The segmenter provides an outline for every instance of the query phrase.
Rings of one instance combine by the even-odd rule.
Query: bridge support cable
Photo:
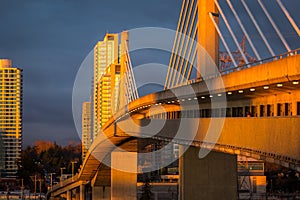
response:
[[[220,6],[218,2],[218,0],[214,0],[215,4],[217,7],[219,11],[219,12],[223,19],[225,24],[231,35],[233,39],[235,44],[237,47],[243,58],[247,65],[248,63],[249,65],[249,62],[240,46],[239,42],[238,42],[236,37],[230,25],[227,20],[227,19]]]
[[[178,54],[179,46],[181,45],[182,39],[182,33],[185,23],[186,19],[187,11],[189,7],[189,0],[182,2],[184,3],[183,6],[185,7],[183,17],[181,21],[179,21],[180,25],[180,29],[176,31],[179,33],[179,38],[176,38],[178,39],[174,41],[175,50],[176,51],[172,52],[173,56],[172,58],[173,58],[170,62],[169,66],[171,71],[170,72],[168,79],[169,81],[168,88],[172,87],[171,84],[172,80],[174,77],[176,73],[178,68],[179,67],[174,64],[176,63],[178,58]],[[175,69],[176,67],[176,71]]]
[[[232,61],[235,68],[238,67],[238,66],[228,46],[225,39],[224,38],[218,26],[218,25],[214,19],[214,17],[212,13],[209,13],[211,19],[217,31],[224,46],[226,50]]]
[[[190,54],[193,48],[195,39],[197,32],[197,26],[195,26],[196,17],[198,13],[197,10],[197,5],[193,5],[192,9],[191,8],[191,12],[193,8],[194,6],[194,10],[192,20],[188,27],[189,31],[187,35],[185,37],[185,43],[184,54],[182,55],[182,59],[180,64],[180,68],[178,74],[177,79],[175,82],[175,86],[178,85],[182,84],[183,82],[182,80],[184,79],[188,64],[190,62],[189,57],[187,60],[186,57],[187,53]],[[190,49],[189,50],[189,51],[186,50]],[[183,67],[184,65],[184,69]],[[197,4],[197,1],[196,2]],[[174,84],[173,85],[174,87]]]
[[[186,43],[186,33],[188,29],[190,21],[190,18],[194,2],[194,0],[190,1],[189,0],[186,6],[187,6],[187,14],[184,21],[183,20],[183,24],[182,28],[183,28],[180,33],[180,40],[178,44],[179,49],[179,53],[178,50],[175,55],[175,62],[173,68],[173,76],[171,76],[171,80],[170,87],[172,87],[177,86],[173,83],[175,83],[176,77],[180,76],[178,71],[179,69],[179,63],[184,59],[182,56],[182,52],[183,48]]]
[[[128,100],[127,104],[128,103],[129,103],[137,98],[135,97],[134,93],[134,90],[132,82],[133,82],[132,78],[129,72],[126,72],[125,76],[126,88],[126,94],[127,92],[126,96]],[[126,69],[129,70],[129,68],[127,65]]]
[[[174,53],[173,53],[175,49],[175,42],[172,48],[172,53],[170,57],[169,65],[167,74],[165,82],[165,84],[164,88],[166,89],[167,85],[169,88],[169,76],[171,72],[170,67],[173,60]],[[177,24],[177,30],[179,30],[181,23],[180,24],[182,17],[182,16],[185,6],[185,0],[183,0],[183,1],[180,14],[178,26]],[[177,41],[178,35],[178,31],[176,31],[175,40],[173,41]]]
[[[288,44],[287,42],[281,33],[275,22],[273,20],[269,13],[264,5],[261,0],[258,0],[258,2],[263,10],[265,14],[275,30],[281,40],[288,52],[292,50],[291,49]]]
[[[190,65],[188,73],[186,79],[186,83],[189,81],[191,74],[194,64],[196,56],[198,51],[197,49],[197,45],[196,43],[196,48],[193,53],[193,56],[191,61],[191,65]],[[182,82],[184,82],[184,75],[182,78]],[[191,50],[190,53],[192,52]]]
[[[128,65],[127,60],[125,64],[126,69],[126,73],[124,74],[125,78],[125,95],[126,99],[124,100],[126,100],[126,104],[130,103],[132,100],[131,96],[132,97],[130,94],[131,94],[131,90],[130,86],[131,88],[128,72]]]
[[[129,94],[131,94],[131,90],[130,79],[127,72],[126,72],[124,76],[125,76],[125,95],[126,99],[124,100],[126,100],[126,104],[130,103],[132,100],[132,95]],[[126,71],[128,69],[127,65],[126,67]]]
[[[133,91],[132,95],[133,95],[134,100],[138,99],[139,97],[137,88],[136,83],[134,76],[132,65],[132,63],[130,57],[128,47],[126,43],[125,47],[126,49],[126,57],[128,61],[129,67],[128,65],[129,71],[127,72],[129,72],[131,79],[131,83]]]
[[[125,44],[125,53],[126,59],[125,63],[126,71],[124,75],[125,77],[125,92],[126,102],[127,104],[139,98],[138,92],[135,81],[132,65],[129,53],[127,44]],[[122,87],[121,85],[120,87]]]
[[[198,26],[196,26],[195,29],[192,39],[192,43],[191,44],[188,52],[188,56],[185,65],[184,70],[182,74],[182,77],[180,83],[187,83],[190,78],[191,74],[194,64],[194,63],[197,53],[198,50],[197,49],[198,44],[196,40],[198,28]],[[190,61],[191,54],[193,51],[193,56],[191,60]],[[186,77],[186,74],[188,68],[188,73]],[[188,67],[189,64],[189,69]],[[194,51],[193,49],[194,47]]]
[[[261,60],[261,58],[254,45],[246,29],[237,13],[230,0],[227,0],[227,3],[234,15],[237,20],[238,23],[247,39],[257,59],[257,60]]]
[[[131,97],[127,95],[130,93],[129,90],[128,82],[128,78],[126,76],[125,81],[125,87],[126,91],[125,92],[125,96],[126,104],[127,104],[132,100],[130,99]]]
[[[180,77],[180,70],[182,70],[182,62],[184,62],[185,61],[183,53],[183,49],[189,44],[187,40],[190,36],[186,33],[192,29],[192,27],[190,27],[191,17],[194,5],[195,0],[191,0],[190,4],[188,6],[188,12],[186,20],[184,23],[184,29],[181,36],[182,36],[181,38],[179,50],[179,54],[176,55],[177,59],[175,63],[176,69],[175,73],[172,78],[173,78],[172,83],[171,82],[172,87],[176,86],[176,79],[179,79]],[[193,18],[194,19],[195,19],[194,15]],[[193,21],[192,23],[194,24]],[[185,51],[184,53],[186,53]],[[196,1],[197,3],[197,0]],[[195,12],[194,13],[195,15]]]
[[[300,31],[297,25],[294,20],[289,13],[285,7],[282,3],[281,0],[277,0],[277,2],[284,13],[291,24],[298,35],[299,37],[300,35]]]
[[[259,26],[253,15],[250,10],[248,6],[245,2],[246,1],[242,0],[241,1],[243,5],[246,10],[246,11],[251,19],[251,20],[254,24],[256,28],[264,42],[268,49],[268,50],[273,58],[274,56],[275,58],[275,54],[266,38]]]

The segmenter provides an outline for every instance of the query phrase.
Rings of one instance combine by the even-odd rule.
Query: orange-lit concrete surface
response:
[[[252,118],[226,118],[223,130],[217,144],[213,147],[208,144],[208,148],[213,148],[214,151],[218,151],[230,154],[239,154],[281,164],[290,167],[295,168],[300,159],[300,151],[299,147],[300,141],[300,137],[298,133],[300,129],[300,117],[284,117],[262,118]],[[103,170],[96,171],[101,163],[90,155],[89,159],[87,159],[82,169],[81,179],[85,177],[84,179],[89,180],[94,176],[97,177],[96,173],[106,172]],[[210,123],[210,119],[189,119],[191,123],[199,123],[199,128],[193,144],[191,145],[198,146],[206,134],[206,131]],[[176,128],[179,120],[175,119],[169,121],[168,119],[163,130],[158,134],[155,137],[162,139],[168,140],[176,134]],[[81,183],[77,182],[77,183],[64,184],[64,187],[53,193],[52,195],[64,193],[70,188],[78,187]],[[107,175],[99,175],[98,179],[102,181],[102,185],[106,181],[109,189],[111,169],[106,170]],[[101,148],[107,157],[113,149],[102,149],[100,144],[95,150],[98,148],[98,152]],[[136,132],[136,130],[127,130],[130,133]],[[124,137],[123,137],[118,139],[123,141]],[[151,122],[155,123],[156,119]],[[186,142],[183,140],[182,145]],[[100,187],[100,191],[104,188]],[[55,186],[60,188],[60,185]]]
[[[258,109],[256,115],[262,117],[240,118],[226,118],[220,137],[215,146],[208,144],[202,144],[208,148],[213,148],[213,150],[230,154],[238,154],[277,163],[300,171],[299,167],[300,155],[300,136],[297,131],[300,130],[300,118],[298,117],[297,102],[300,102],[299,84],[294,84],[300,77],[300,55],[294,55],[269,63],[268,63],[222,76],[225,86],[226,92],[230,91],[234,94],[227,96],[227,104],[230,108],[235,106],[252,106],[271,105],[272,111],[268,117]],[[102,127],[106,136],[98,136],[90,149],[80,171],[78,180],[83,181],[88,181],[97,177],[98,182],[106,183],[106,189],[110,188],[111,180],[111,173],[110,169],[102,170],[100,161],[96,157],[103,159],[110,156],[110,154],[114,149],[111,144],[118,146],[126,144],[134,139],[131,135],[137,136],[144,133],[140,133],[138,127],[126,126],[129,116],[135,119],[138,124],[148,123],[145,117],[165,112],[180,111],[182,108],[187,109],[193,109],[193,104],[199,104],[199,109],[211,106],[209,101],[201,101],[201,97],[209,94],[204,82],[191,84],[197,96],[197,100],[191,101],[183,106],[177,103],[177,99],[181,100],[183,98],[187,100],[191,95],[186,88],[187,85],[173,89],[184,95],[178,98],[169,90],[145,96],[131,103],[126,107],[122,109]],[[199,127],[195,138],[192,142],[193,146],[199,147],[205,135],[211,119],[204,118],[188,119],[189,123]],[[174,136],[179,123],[178,119],[168,119],[164,127],[154,138],[167,141]],[[287,116],[282,116],[275,107],[285,103],[292,104],[288,109]],[[215,90],[210,93],[217,94],[220,89],[219,78],[213,78],[205,81],[212,82],[215,86]],[[58,194],[61,187],[58,185],[53,194]],[[182,141],[178,140],[178,144],[185,144],[184,137]],[[248,92],[250,88],[255,88],[255,92]],[[239,95],[237,90],[242,90],[245,92]],[[124,124],[121,131],[117,125]],[[262,89],[267,85],[270,89]],[[156,123],[154,118],[150,123]],[[278,87],[277,84],[282,84],[282,87]],[[245,107],[242,110],[245,114]],[[161,119],[156,122],[160,123]]]
[[[207,143],[207,148],[212,148],[216,151],[233,154],[246,154],[246,156],[250,156],[270,162],[274,162],[300,171],[299,165],[300,157],[300,137],[299,133],[300,127],[300,117],[267,117],[259,118],[249,117],[247,118],[226,118],[220,137],[215,146]],[[185,144],[187,139],[190,138],[189,131],[197,131],[194,140],[192,141],[192,145],[199,146],[207,134],[211,119],[204,118],[200,119],[194,119],[185,119],[186,127],[184,128],[186,131],[186,135],[182,134],[183,133],[178,134],[178,124],[183,123],[181,119],[166,120],[163,129],[153,137],[159,139],[171,140],[176,136],[176,141],[180,144]],[[138,137],[138,130],[131,127],[126,126],[126,121],[123,121],[122,127],[128,127],[126,132]],[[152,119],[151,123],[161,126],[161,120]],[[144,120],[140,125],[148,124],[150,120]],[[217,123],[223,119],[218,118],[213,118]],[[140,133],[144,136],[150,133]]]
[[[215,145],[211,144],[202,144],[211,120],[207,118],[194,118],[185,119],[186,125],[176,141],[180,144],[186,144],[186,139],[190,138],[191,145],[197,147],[202,146],[222,153],[213,153],[202,160],[197,159],[197,152],[200,148],[192,148],[182,157],[180,167],[181,172],[180,189],[180,199],[236,199],[237,188],[236,165],[235,153],[278,163],[299,170],[300,155],[299,142],[300,118],[291,116],[297,115],[297,104],[300,99],[295,91],[300,89],[290,83],[300,79],[300,55],[291,55],[285,58],[228,74],[215,78],[216,71],[212,68],[206,68],[206,58],[202,59],[204,55],[198,54],[197,64],[199,71],[197,77],[202,76],[205,81],[197,82],[184,86],[148,95],[141,98],[120,109],[106,124],[101,127],[104,133],[98,135],[88,152],[80,171],[77,181],[92,181],[92,185],[110,187],[114,179],[111,175],[111,171],[103,166],[102,160],[111,160],[111,154],[118,145],[125,149],[135,151],[135,145],[130,145],[134,141],[135,137],[150,134],[152,138],[169,141],[174,137],[178,130],[180,119],[172,119],[168,116],[164,119],[152,119],[151,124],[163,128],[154,134],[149,128],[147,132],[143,132],[143,127],[138,125],[147,125],[153,115],[158,115],[162,113],[181,112],[185,110],[197,110],[210,107],[210,100],[201,102],[201,98],[210,94],[215,95],[223,91],[235,94],[227,97],[231,115],[234,107],[242,107],[242,112],[246,113],[246,106],[259,106],[260,110],[255,113],[262,118],[226,118],[220,137]],[[209,16],[209,12],[218,13],[213,0],[199,0],[197,4],[198,10],[198,42],[211,57],[214,62],[218,64],[219,48],[217,32]],[[271,109],[271,105],[280,107],[284,103],[287,108],[284,114],[288,114],[286,118],[281,117],[275,118],[271,116],[277,116],[281,109]],[[191,102],[179,107],[179,102],[185,99]],[[61,187],[57,186],[51,195],[62,189],[65,183]],[[275,84],[284,84],[284,89],[276,88]],[[119,185],[119,189],[116,193],[124,192],[124,188]],[[250,89],[255,89],[256,93],[243,92]],[[271,87],[272,90],[261,90],[265,86]],[[271,112],[265,112],[265,108],[260,106],[267,106]],[[208,176],[203,176],[200,171],[208,172]],[[279,95],[281,99],[270,97],[273,95]],[[212,86],[211,92],[207,90],[207,85]],[[95,109],[94,116],[101,109]],[[219,184],[217,179],[221,176],[222,180]],[[94,131],[98,134],[98,129],[94,126]],[[220,169],[228,163],[228,168]],[[236,94],[239,90],[243,90],[240,95]],[[107,198],[102,193],[103,197],[99,197],[95,199]],[[223,119],[215,118],[215,122]],[[225,158],[230,162],[224,162]],[[116,179],[117,183],[122,179]],[[129,117],[134,118],[131,122]],[[180,94],[176,98],[175,94]],[[267,119],[265,115],[270,115]],[[162,124],[163,120],[167,123]],[[187,137],[187,135],[196,137]],[[93,79],[97,80],[101,77]]]
[[[198,21],[197,25],[198,31],[198,37],[197,41],[200,47],[204,49],[211,58],[214,63],[218,63],[219,61],[219,38],[215,27],[211,19],[210,18],[209,13],[213,13],[217,14],[219,12],[216,6],[213,1],[197,1],[198,15]],[[198,54],[197,66],[198,68],[197,72],[197,76],[199,79],[201,75],[206,74],[204,75],[215,74],[216,72],[216,68],[211,67],[207,67],[207,63],[211,62],[207,60],[207,56],[206,55],[202,55],[200,50]],[[216,19],[217,23],[218,23],[219,19]]]
[[[111,161],[111,170],[112,168],[111,175],[111,198],[115,200],[121,200],[125,198],[129,200],[136,200],[137,198],[137,164],[137,153],[129,152],[112,152]],[[116,170],[121,166],[122,166],[122,170],[124,170],[125,171]],[[132,172],[133,173],[128,173],[128,172]]]
[[[217,94],[221,91],[231,92],[255,88],[255,89],[278,84],[290,84],[294,81],[300,81],[300,55],[293,55],[272,62],[263,64],[231,73],[220,77],[213,77],[203,81],[191,84],[192,90],[186,89],[191,86],[183,86],[144,96],[132,102],[127,106],[119,110],[106,124],[103,128],[104,129],[109,126],[116,120],[130,112],[139,113],[147,106],[152,106],[160,102],[166,102],[180,98],[187,98],[195,94],[199,99],[202,95]],[[294,88],[278,88],[275,90],[263,91],[270,95],[270,91],[276,94],[280,92],[285,93],[291,93],[291,90],[299,89],[299,85],[294,85]],[[260,97],[265,97],[266,95],[261,91],[258,95],[255,91],[251,96],[243,94],[239,96],[239,100]],[[213,91],[208,91],[206,84],[212,85]],[[181,94],[178,98],[174,94],[174,93]],[[227,98],[231,98],[229,95]],[[224,85],[224,89],[222,85]]]

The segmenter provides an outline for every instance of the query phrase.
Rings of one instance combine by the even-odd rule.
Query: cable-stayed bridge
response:
[[[129,54],[127,49],[125,63],[127,71],[125,82],[125,89],[126,102],[102,128],[102,132],[94,141],[78,174],[71,179],[61,182],[50,191],[50,196],[54,198],[64,195],[68,200],[72,198],[72,190],[77,199],[136,199],[138,163],[140,156],[138,145],[140,140],[153,139],[181,145],[182,154],[179,160],[179,199],[237,199],[237,154],[277,164],[300,171],[300,86],[300,65],[299,45],[299,30],[297,23],[281,0],[271,1],[284,18],[284,28],[287,24],[297,39],[292,44],[281,29],[282,22],[278,22],[271,11],[269,1],[251,1],[183,0],[178,25],[163,91],[147,95],[139,98]],[[273,37],[268,37],[264,26],[269,26]],[[259,14],[254,15],[253,5],[260,9]],[[251,47],[250,53],[246,52],[245,43]],[[220,44],[225,50],[220,55]],[[255,16],[265,16],[259,19]],[[244,43],[239,43],[242,37]],[[240,37],[236,29],[239,29]]]

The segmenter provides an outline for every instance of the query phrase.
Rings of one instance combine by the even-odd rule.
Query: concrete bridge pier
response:
[[[94,178],[91,181],[91,196],[92,200],[110,200],[111,198],[111,171],[110,167],[109,167],[105,165],[101,166]]]
[[[137,153],[135,152],[112,152],[111,157],[111,199],[116,200],[136,200],[137,198]]]
[[[72,190],[68,190],[66,194],[66,200],[72,200]]]
[[[180,176],[179,191],[179,195],[181,200],[196,200],[203,199],[207,200],[222,199],[227,200],[237,199],[237,192],[238,188],[237,183],[237,156],[233,155],[216,152],[211,152],[204,158],[200,160],[198,156],[199,152],[199,148],[193,147],[189,147],[188,149],[179,160],[179,172]],[[183,148],[181,146],[181,151]]]
[[[78,200],[86,200],[86,195],[85,186],[86,185],[82,184],[77,188],[75,190],[75,199]]]

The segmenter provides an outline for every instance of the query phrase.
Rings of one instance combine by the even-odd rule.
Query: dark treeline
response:
[[[78,169],[82,162],[81,157],[81,144],[72,143],[67,146],[61,146],[54,143],[42,141],[37,141],[34,146],[28,146],[23,150],[22,155],[21,161],[19,165],[19,180],[23,179],[25,188],[34,191],[34,183],[35,179],[42,180],[43,190],[45,192],[50,185],[50,174],[53,173],[52,176],[54,183],[59,181],[61,174],[61,168],[63,168],[63,174],[72,174],[72,162],[77,162],[74,165],[74,174],[77,174]]]
[[[300,176],[299,172],[274,164],[266,163],[265,170],[265,174],[267,178],[267,192],[270,193],[295,193],[295,192],[299,193],[300,191]]]

